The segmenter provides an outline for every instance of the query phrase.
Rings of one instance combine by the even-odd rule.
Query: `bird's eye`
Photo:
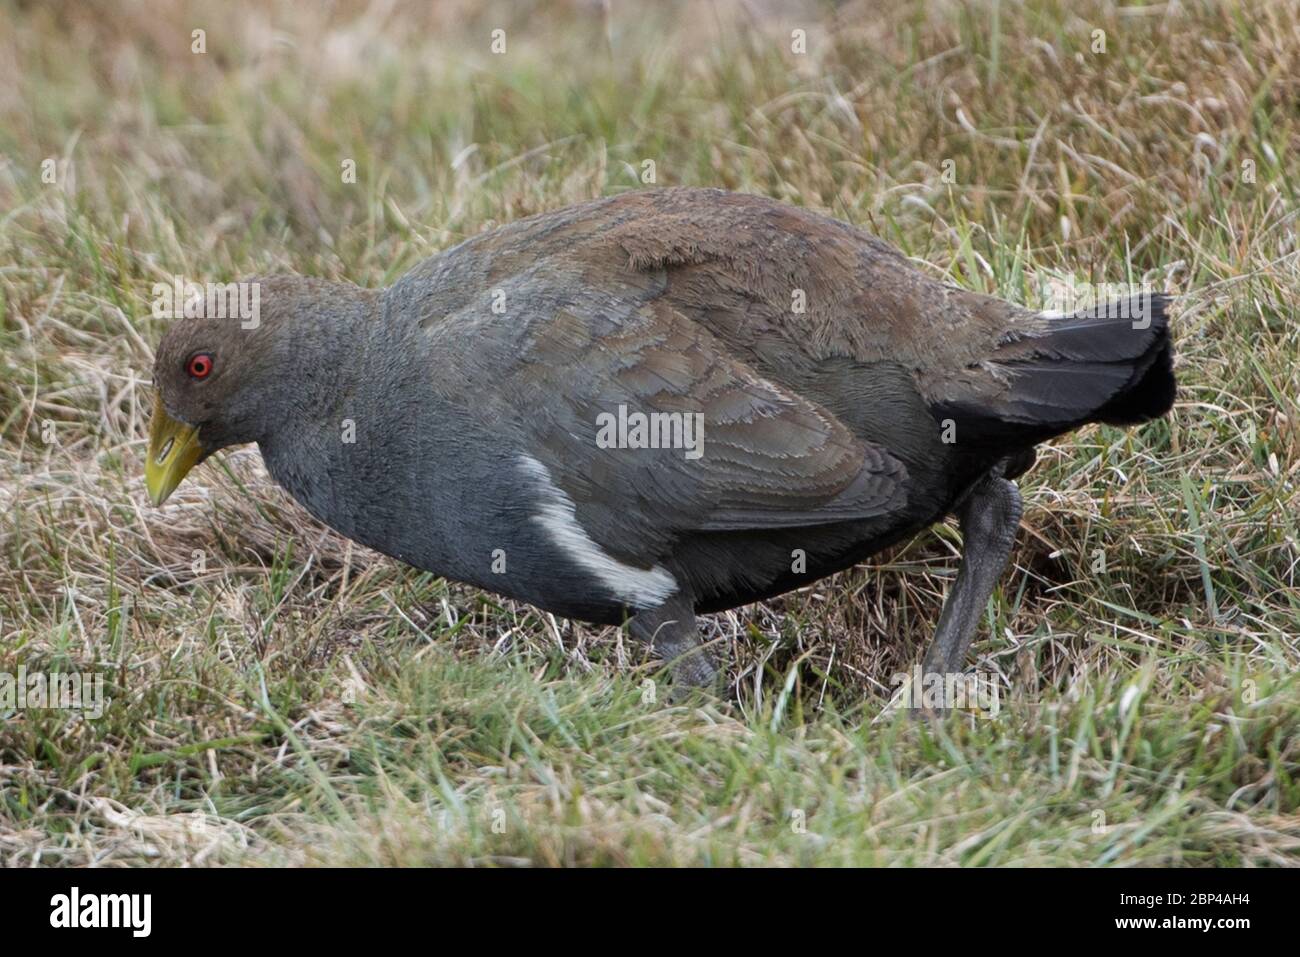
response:
[[[202,379],[208,376],[213,368],[213,357],[207,353],[197,353],[189,358],[186,365],[186,371],[192,378]]]

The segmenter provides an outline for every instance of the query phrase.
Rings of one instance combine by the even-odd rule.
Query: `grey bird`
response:
[[[1057,318],[931,279],[886,242],[848,224],[768,199],[716,190],[677,188],[630,192],[510,223],[426,260],[384,290],[292,276],[258,279],[259,322],[199,317],[174,322],[157,348],[154,376],[158,394],[145,471],[150,497],[159,505],[196,463],[221,448],[255,441],[271,476],[313,515],[345,536],[411,565],[578,620],[627,626],[671,664],[676,683],[712,685],[716,666],[700,642],[695,616],[764,599],[820,580],[955,514],[963,535],[963,557],[924,662],[925,673],[960,673],[981,612],[1008,560],[1023,506],[1013,480],[1033,464],[1035,444],[1092,422],[1134,425],[1166,414],[1176,395],[1165,297],[1147,296]]]

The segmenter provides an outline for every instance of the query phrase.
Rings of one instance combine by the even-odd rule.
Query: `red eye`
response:
[[[190,376],[196,379],[202,379],[206,377],[211,373],[213,366],[213,358],[210,354],[204,353],[199,353],[190,357],[186,366],[186,370]]]

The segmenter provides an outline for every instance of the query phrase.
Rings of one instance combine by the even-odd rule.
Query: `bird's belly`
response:
[[[840,571],[911,535],[942,517],[931,502],[924,515],[911,512],[834,525],[744,532],[709,532],[683,536],[667,554],[632,564],[610,555],[565,513],[553,512],[548,525],[547,513],[513,487],[493,483],[501,473],[484,470],[480,481],[459,482],[454,490],[442,489],[442,506],[434,510],[420,504],[436,500],[433,490],[393,469],[376,473],[371,483],[341,487],[328,482],[332,469],[316,469],[309,480],[268,457],[271,474],[313,515],[347,537],[413,567],[531,605],[556,615],[599,624],[619,624],[640,609],[654,607],[680,591],[690,595],[700,613],[722,610],[781,594]]]
[[[697,536],[682,544],[672,565],[689,582],[696,596],[696,610],[701,613],[716,612],[773,597],[810,584],[852,566],[926,528],[934,519],[928,516],[921,520],[853,522],[840,525],[767,531],[759,535],[743,532]]]

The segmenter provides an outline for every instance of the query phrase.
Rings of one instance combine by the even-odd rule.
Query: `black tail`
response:
[[[1042,329],[1006,338],[987,361],[1008,386],[997,395],[942,405],[935,410],[939,418],[949,415],[957,421],[957,433],[978,441],[1014,446],[1031,444],[1091,422],[1126,425],[1148,421],[1169,412],[1177,390],[1172,368],[1173,350],[1168,328],[1168,298],[1162,295],[1142,295],[1111,302],[1061,319],[1047,319]]]
[[[1141,423],[1164,416],[1172,408],[1176,394],[1176,381],[1173,372],[1173,346],[1167,324],[1168,297],[1150,297],[1152,327],[1157,330],[1152,343],[1134,364],[1131,379],[1096,415],[1097,421],[1114,425],[1128,425]]]

